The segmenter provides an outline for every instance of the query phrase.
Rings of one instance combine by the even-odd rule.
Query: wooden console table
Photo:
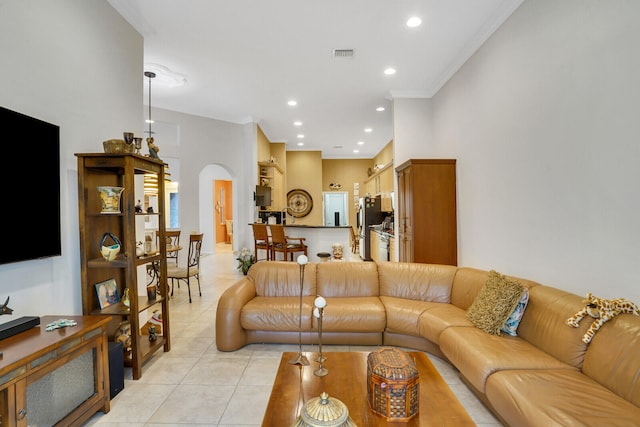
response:
[[[76,321],[77,325],[45,332],[47,324],[59,320],[61,316],[42,316],[40,325],[0,341],[0,418],[0,426],[52,425],[79,426],[97,411],[109,412],[110,408],[109,389],[107,326],[110,320],[110,316],[67,316],[62,318]]]

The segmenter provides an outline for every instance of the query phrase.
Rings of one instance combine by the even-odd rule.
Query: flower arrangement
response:
[[[234,255],[236,255],[236,259],[239,263],[237,269],[242,271],[245,276],[248,272],[249,268],[255,263],[255,258],[252,252],[247,248],[243,248],[239,251],[234,252]]]

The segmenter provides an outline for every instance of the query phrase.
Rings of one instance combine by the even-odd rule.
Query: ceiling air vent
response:
[[[334,49],[333,52],[333,57],[336,58],[349,58],[354,56],[354,50],[352,49]]]

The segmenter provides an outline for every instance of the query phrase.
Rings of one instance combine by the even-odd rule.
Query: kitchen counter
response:
[[[370,226],[369,228],[371,235],[370,239],[371,245],[370,255],[373,260],[378,262],[383,261],[395,261],[395,254],[391,253],[395,251],[395,246],[393,230],[385,230],[380,226],[375,226]]]
[[[369,226],[370,230],[375,232],[384,237],[390,238],[394,238],[394,234],[393,230],[384,230],[379,227],[381,226]]]
[[[350,230],[351,226],[331,226],[317,225],[295,224],[284,224],[285,234],[290,237],[301,237],[305,238],[305,243],[308,247],[308,257],[311,262],[321,262],[321,259],[316,254],[320,252],[327,252],[332,254],[332,244],[339,243],[343,245],[343,260],[346,261],[356,260],[360,260],[359,255],[351,253],[351,237]]]

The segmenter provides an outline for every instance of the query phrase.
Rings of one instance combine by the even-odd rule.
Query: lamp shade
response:
[[[327,303],[326,299],[325,298],[321,296],[317,296],[314,301],[314,306],[318,308],[322,308],[326,307]]]
[[[308,257],[305,255],[299,255],[297,259],[297,263],[300,265],[306,265],[308,262]]]

